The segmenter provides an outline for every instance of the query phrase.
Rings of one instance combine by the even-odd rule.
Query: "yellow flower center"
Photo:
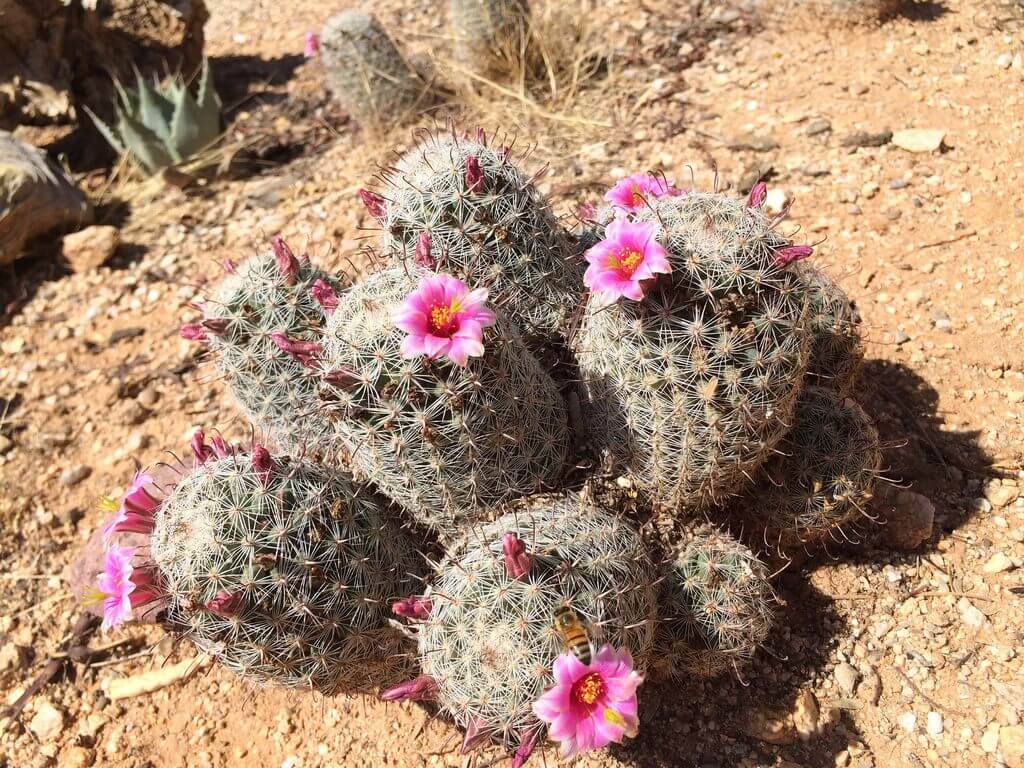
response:
[[[609,265],[618,271],[622,277],[627,278],[631,277],[643,259],[643,254],[635,249],[629,248],[625,248],[616,255],[609,258]]]
[[[603,695],[606,689],[605,684],[601,676],[596,672],[592,672],[587,675],[576,682],[573,687],[573,692],[574,696],[578,702],[587,706],[593,706]]]
[[[455,326],[458,314],[462,308],[460,303],[456,299],[452,299],[448,306],[436,306],[431,309],[428,325],[432,335],[442,336],[451,334]]]

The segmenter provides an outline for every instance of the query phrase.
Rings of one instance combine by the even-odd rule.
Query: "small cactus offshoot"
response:
[[[861,332],[861,317],[856,305],[835,282],[822,272],[812,267],[802,265],[797,271],[806,288],[810,300],[812,344],[807,374],[807,383],[830,388],[845,394],[851,391],[859,375],[864,355],[864,344]]]
[[[451,0],[450,5],[452,31],[455,39],[456,52],[458,60],[473,73],[480,75],[507,75],[516,73],[526,56],[530,30],[530,8],[527,0]]]
[[[135,91],[128,89],[115,79],[117,98],[114,106],[116,121],[113,126],[108,125],[87,107],[85,109],[106,141],[120,154],[126,154],[149,175],[166,167],[189,160],[215,142],[221,134],[221,105],[213,84],[208,62],[204,61],[197,97],[193,96],[188,86],[180,76],[171,79],[167,85],[155,87],[137,72]]]

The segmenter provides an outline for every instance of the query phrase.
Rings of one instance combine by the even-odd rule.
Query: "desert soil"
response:
[[[627,172],[657,167],[681,184],[741,188],[759,173],[794,206],[788,224],[857,300],[866,321],[870,358],[856,396],[876,419],[885,442],[886,488],[872,514],[894,516],[927,498],[935,507],[934,530],[919,550],[901,551],[888,527],[864,523],[858,544],[838,543],[778,577],[779,623],[766,651],[739,677],[646,687],[639,738],[582,762],[594,766],[1022,766],[1024,745],[1024,422],[1024,151],[1024,27],[995,24],[1014,9],[979,0],[927,3],[881,26],[847,28],[823,18],[784,17],[761,25],[725,7],[714,25],[693,25],[681,3],[613,1],[589,13],[609,62],[608,75],[585,86],[578,101],[539,106],[496,94],[453,112],[460,124],[500,125],[536,147],[530,162],[557,208],[567,215]],[[408,125],[381,136],[358,131],[323,92],[319,64],[301,62],[303,33],[321,26],[333,6],[260,0],[209,0],[208,48],[231,111],[233,136],[252,135],[266,160],[256,172],[130,195],[129,203],[101,208],[101,219],[121,225],[123,246],[110,265],[80,274],[57,265],[46,246],[4,276],[0,371],[0,620],[0,705],[13,702],[64,643],[79,613],[68,593],[66,568],[101,520],[95,500],[121,492],[136,467],[182,451],[196,426],[217,427],[239,440],[249,435],[220,382],[176,330],[219,274],[223,258],[242,259],[279,233],[335,269],[361,264],[372,224],[355,194],[394,147],[409,145]],[[0,766],[219,767],[483,766],[502,757],[495,752],[460,756],[458,731],[420,706],[255,689],[214,667],[149,695],[110,701],[109,682],[189,659],[194,650],[168,642],[154,626],[135,626],[92,638],[93,646],[120,644],[94,664],[75,663],[0,734]],[[419,2],[380,0],[372,9],[414,50],[444,49],[444,15]],[[944,130],[942,148],[919,153],[849,136],[915,128]],[[550,747],[534,763],[558,762]]]

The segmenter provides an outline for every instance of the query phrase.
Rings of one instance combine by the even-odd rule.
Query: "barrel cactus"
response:
[[[555,625],[555,613],[568,606],[585,626],[594,650],[605,643],[630,652],[636,669],[642,672],[648,660],[652,642],[657,580],[656,571],[637,532],[609,510],[582,502],[575,496],[538,498],[478,530],[470,532],[447,552],[425,597],[430,602],[417,627],[421,669],[440,707],[467,731],[467,738],[491,739],[513,750],[534,742],[543,726],[532,711],[533,702],[553,683],[552,662],[567,649]]]
[[[330,17],[319,36],[319,51],[326,71],[328,87],[349,113],[361,124],[378,126],[398,120],[418,107],[426,106],[430,90],[410,66],[388,33],[374,15],[348,9]]]
[[[810,298],[812,344],[807,374],[807,383],[815,385],[829,387],[841,393],[849,393],[856,382],[864,357],[864,345],[861,333],[861,317],[856,305],[834,281],[821,271],[814,268],[801,265],[798,271]]]
[[[772,625],[774,596],[765,567],[748,548],[730,536],[708,525],[687,533],[670,564],[663,584],[659,606],[660,619],[655,643],[656,655],[655,670],[664,676],[674,678],[697,677],[710,678],[725,672],[738,672],[765,641]]]
[[[355,468],[420,521],[447,537],[457,536],[460,526],[475,520],[492,505],[554,485],[561,477],[567,456],[569,438],[565,403],[549,375],[540,367],[509,320],[498,313],[494,325],[483,330],[481,355],[458,362],[419,355],[408,356],[407,339],[393,317],[418,289],[416,280],[434,280],[432,272],[391,269],[378,273],[347,291],[329,320],[324,337],[324,415],[333,422]],[[429,311],[436,317],[453,309],[455,298]]]
[[[524,58],[529,40],[530,22],[530,9],[527,0],[451,0],[450,6],[452,31],[455,39],[458,60],[472,72],[479,74],[514,74]]]
[[[159,605],[159,619],[171,632],[188,637],[197,647],[246,680],[316,690],[324,693],[369,691],[406,673],[411,659],[403,637],[388,624],[388,604],[409,591],[418,564],[408,535],[395,522],[395,511],[383,499],[345,475],[302,460],[272,456],[261,446],[254,446],[251,455],[229,451],[221,442],[211,449],[198,440],[196,466],[181,476],[159,502],[150,475],[137,476],[108,532],[149,530],[151,563],[126,571],[136,593],[151,592]],[[123,554],[115,545],[107,553]]]
[[[240,409],[258,429],[266,433],[275,443],[289,452],[320,454],[331,446],[332,427],[319,411],[317,366],[320,334],[328,316],[337,303],[340,281],[314,266],[307,257],[297,258],[280,237],[273,240],[273,250],[253,257],[241,265],[227,264],[229,273],[211,300],[203,303],[204,317],[201,322],[188,324],[181,329],[184,336],[207,343],[217,369],[227,383]]]
[[[612,220],[588,253],[587,260],[609,259],[611,273],[599,273],[613,282],[590,295],[581,329],[572,342],[589,398],[591,439],[615,466],[626,470],[659,506],[671,509],[713,506],[740,490],[785,434],[807,364],[811,337],[806,292],[787,262],[804,251],[778,234],[758,207],[717,193],[672,194],[666,190],[631,211],[631,217]],[[625,280],[623,298],[607,301],[618,279],[643,266],[643,280]]]
[[[882,463],[878,434],[869,416],[852,400],[823,387],[807,387],[801,395],[795,409],[793,429],[778,446],[779,454],[762,468],[756,486],[737,506],[737,514],[754,524],[757,531],[763,532],[767,544],[783,548],[822,541],[831,538],[842,540],[844,527],[865,516]]]
[[[378,212],[383,232],[383,250],[400,263],[417,265],[451,274],[471,285],[489,287],[491,300],[508,314],[529,336],[551,336],[564,328],[580,298],[582,270],[571,256],[567,240],[544,197],[512,161],[509,148],[490,147],[481,133],[474,139],[433,132],[398,160],[394,167],[383,173]]]

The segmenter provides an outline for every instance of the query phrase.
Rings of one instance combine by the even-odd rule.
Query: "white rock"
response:
[[[916,730],[917,720],[916,715],[912,712],[908,712],[899,717],[899,725],[908,733],[912,733]]]
[[[940,148],[947,131],[940,129],[906,129],[893,133],[892,143],[900,148],[913,153],[919,153],[934,152]]]
[[[943,718],[941,713],[932,711],[927,714],[926,729],[928,734],[934,736],[940,735],[943,731]]]
[[[44,698],[39,704],[35,714],[29,724],[29,728],[38,740],[42,742],[48,742],[53,740],[62,732],[64,724],[64,713]]]
[[[1008,556],[1001,552],[997,552],[986,562],[982,569],[985,574],[996,574],[1014,569],[1014,564]]]
[[[784,189],[778,187],[774,187],[769,189],[765,199],[764,210],[770,213],[779,213],[784,210],[790,203],[792,199],[789,193]]]
[[[836,666],[834,674],[838,686],[843,693],[848,696],[853,695],[860,675],[857,669],[848,663],[842,663]]]
[[[986,616],[965,597],[961,597],[957,603],[957,607],[962,619],[967,626],[973,629],[979,629],[986,624],[988,620]]]

